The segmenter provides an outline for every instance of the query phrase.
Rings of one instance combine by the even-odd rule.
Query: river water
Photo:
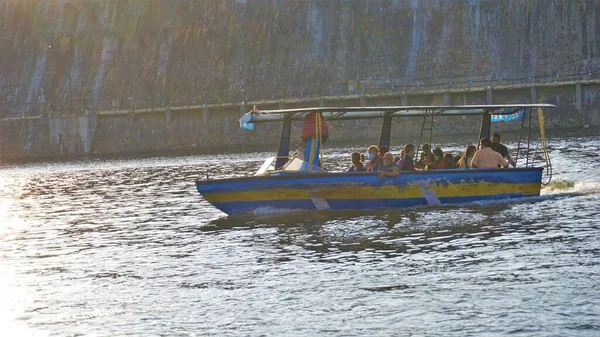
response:
[[[508,202],[372,212],[314,212],[227,217],[204,201],[195,190],[194,179],[207,173],[214,177],[252,174],[270,152],[205,156],[88,160],[12,165],[0,168],[0,336],[393,336],[600,336],[600,138],[596,136],[551,138],[549,142],[555,170],[555,183],[544,189],[541,197]],[[328,167],[346,168],[351,148],[326,149]],[[464,143],[448,144],[457,151]]]

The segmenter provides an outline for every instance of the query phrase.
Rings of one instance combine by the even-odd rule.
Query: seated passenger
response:
[[[395,165],[399,167],[400,167],[402,159],[404,158],[405,154],[405,149],[401,150],[399,156],[395,158],[394,159]]]
[[[461,155],[454,155],[453,160],[453,162],[456,168],[458,168],[458,163],[462,157]]]
[[[464,154],[461,159],[457,164],[458,168],[470,168],[472,159],[477,149],[474,145],[469,145],[466,149]]]
[[[454,162],[454,156],[450,153],[446,153],[444,156],[444,160],[446,163],[446,168],[449,169],[455,169],[457,168]]]
[[[505,168],[508,167],[508,162],[503,158],[501,154],[495,151],[491,147],[491,142],[488,138],[483,138],[480,142],[480,149],[476,151],[471,162],[471,168],[498,168],[498,165]]]
[[[426,153],[422,151],[419,154],[419,160],[415,162],[415,167],[421,169],[425,169],[425,166],[423,166],[423,162],[427,161],[422,158],[426,157]]]
[[[378,155],[379,150],[377,146],[373,145],[368,148],[368,158],[367,171],[372,172],[378,171],[379,169],[383,164],[383,160],[382,156]]]
[[[398,176],[399,172],[398,168],[394,163],[394,158],[392,154],[390,153],[386,153],[383,158],[383,165],[380,167],[378,175],[381,178],[385,176],[390,177]]]
[[[412,144],[406,144],[403,151],[405,154],[401,161],[399,161],[397,166],[399,167],[401,171],[414,171],[415,167],[413,159],[415,155],[415,146]]]
[[[433,160],[432,163],[428,164],[426,167],[427,170],[436,169],[445,169],[447,168],[447,164],[445,160],[444,159],[444,155],[443,151],[439,148],[437,148],[432,152],[433,156]]]
[[[499,133],[495,133],[492,137],[492,141],[491,139],[492,144],[491,148],[495,151],[501,154],[503,158],[504,158],[514,167],[516,166],[516,162],[512,160],[508,148],[504,145],[500,143],[501,139],[501,135]]]
[[[422,147],[422,151],[419,159],[415,165],[417,168],[424,169],[426,168],[426,166],[433,163],[433,155],[431,151],[430,146],[429,144],[424,144]]]
[[[355,152],[351,154],[352,166],[347,172],[359,172],[366,171],[365,167],[364,166],[361,161],[361,155],[357,152]]]

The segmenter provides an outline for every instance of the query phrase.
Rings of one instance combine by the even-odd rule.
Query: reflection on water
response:
[[[130,335],[325,335],[329,336],[400,335],[493,335],[515,333],[530,335],[592,335],[600,333],[600,287],[597,280],[600,275],[600,172],[589,168],[597,167],[600,142],[597,138],[552,139],[550,145],[558,180],[539,197],[514,201],[370,212],[309,212],[226,217],[207,203],[195,192],[194,179],[207,174],[218,177],[252,175],[267,154],[256,154],[44,163],[5,167],[0,170],[0,321],[8,335],[97,336]],[[351,149],[328,149],[328,169],[345,169]],[[449,145],[458,150],[462,144]]]
[[[548,223],[525,220],[521,212],[526,212],[531,205],[538,208],[558,202],[565,198],[573,198],[579,194],[562,193],[549,196],[488,203],[484,206],[470,205],[466,208],[444,207],[364,212],[334,211],[304,212],[263,216],[258,220],[253,216],[244,215],[219,218],[211,221],[200,228],[205,234],[231,230],[252,230],[260,228],[276,228],[279,242],[297,245],[312,253],[319,253],[329,261],[357,259],[356,252],[369,251],[381,257],[393,257],[401,254],[470,249],[487,245],[489,240],[495,242],[494,238],[502,236],[505,243],[510,233],[533,234],[552,230]],[[565,211],[561,209],[549,209],[542,219],[553,219]],[[593,212],[578,212],[582,218],[593,217]],[[521,218],[519,222],[510,221]]]

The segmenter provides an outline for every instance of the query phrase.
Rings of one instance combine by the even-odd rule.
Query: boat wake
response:
[[[552,182],[544,187],[541,191],[541,196],[552,195],[583,195],[600,193],[600,181],[574,181],[565,179],[561,179]]]
[[[254,209],[251,213],[254,215],[266,215],[266,216],[270,215],[285,214],[301,212],[305,212],[306,210],[301,209],[283,208],[277,208],[270,206],[264,206],[266,207],[261,207]]]
[[[548,185],[543,187],[539,196],[503,199],[480,201],[475,201],[462,204],[456,204],[453,206],[467,206],[471,205],[484,206],[489,206],[503,204],[510,204],[528,202],[536,202],[548,200],[552,200],[577,196],[600,193],[600,182],[596,181],[581,181],[577,182],[564,179],[562,180],[557,180]],[[447,207],[451,205],[444,205]]]

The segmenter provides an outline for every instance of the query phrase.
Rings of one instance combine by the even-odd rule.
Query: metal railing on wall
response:
[[[169,108],[196,107],[224,104],[238,104],[245,102],[276,101],[306,99],[318,99],[319,97],[369,95],[397,93],[409,93],[467,87],[498,87],[522,84],[542,85],[554,82],[586,81],[600,79],[600,69],[587,70],[576,72],[567,71],[559,73],[549,70],[545,73],[539,73],[535,76],[519,77],[503,77],[497,74],[474,75],[467,77],[435,78],[413,78],[409,79],[381,78],[336,83],[326,86],[278,87],[258,87],[210,90],[188,95],[150,97],[146,96],[136,97],[116,97],[97,99],[72,99],[61,101],[14,103],[0,104],[0,118],[17,118],[50,115],[56,113],[84,113],[88,111],[105,111],[144,110],[149,111],[158,110],[162,111]]]

